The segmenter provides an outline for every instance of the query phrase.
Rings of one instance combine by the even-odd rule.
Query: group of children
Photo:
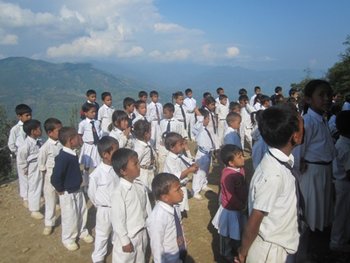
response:
[[[184,262],[186,247],[181,219],[189,207],[189,195],[198,201],[203,199],[201,192],[212,191],[207,180],[213,157],[221,160],[225,167],[222,171],[220,185],[220,206],[213,221],[221,237],[220,252],[230,263],[238,250],[237,262],[256,262],[256,254],[269,253],[261,250],[261,244],[274,244],[282,261],[298,250],[299,236],[297,229],[299,224],[299,199],[304,199],[303,218],[313,232],[315,228],[321,229],[330,223],[330,208],[331,163],[334,158],[334,144],[320,121],[314,121],[326,112],[327,100],[331,91],[329,84],[323,81],[309,84],[312,88],[305,87],[305,98],[310,108],[304,118],[305,126],[305,143],[303,139],[303,125],[295,107],[280,102],[269,110],[270,100],[269,96],[259,96],[261,89],[256,87],[252,106],[245,90],[241,88],[238,102],[229,102],[222,88],[217,89],[218,98],[214,99],[209,93],[204,94],[201,108],[197,107],[190,88],[185,91],[186,98],[181,91],[174,93],[172,103],[160,104],[157,91],[150,92],[151,102],[147,104],[148,93],[141,91],[138,100],[128,97],[123,100],[123,110],[113,109],[111,92],[104,92],[101,96],[103,104],[100,108],[96,101],[96,92],[92,90],[86,91],[87,101],[83,104],[78,129],[63,126],[56,118],[48,118],[43,125],[49,139],[41,146],[41,125],[39,121],[31,119],[31,108],[24,104],[17,105],[16,111],[19,121],[10,131],[9,148],[17,157],[17,163],[20,191],[24,206],[28,208],[33,218],[40,219],[45,218],[44,235],[50,235],[55,225],[57,197],[58,193],[62,220],[62,242],[69,251],[78,250],[77,238],[91,244],[95,240],[86,229],[87,212],[85,193],[96,208],[95,248],[92,254],[92,262],[104,262],[109,238],[113,232],[113,262],[145,262],[148,235],[154,262]],[[258,159],[254,157],[256,170],[250,186],[248,203],[248,189],[244,169],[244,144],[254,151],[254,145],[262,145]],[[349,148],[340,146],[343,152],[337,168],[340,180],[344,181],[344,171],[349,172]],[[341,145],[348,140],[349,132],[340,124],[345,121],[341,116],[337,127],[341,135]],[[348,237],[344,238],[334,229],[336,238],[330,246],[341,249]],[[295,162],[301,173],[311,173],[299,178],[294,175],[292,168]],[[188,146],[189,141],[196,141],[196,153],[193,158]],[[39,212],[42,191],[45,199],[45,216]],[[346,213],[339,202],[336,213]],[[192,190],[186,187],[192,173]],[[294,161],[292,153],[293,149],[297,157]],[[322,178],[313,175],[322,172]],[[344,185],[339,183],[338,189],[343,189]],[[153,211],[150,204],[156,201]],[[325,147],[328,154],[322,154]],[[247,210],[250,216],[247,221]],[[343,194],[342,198],[349,198]]]

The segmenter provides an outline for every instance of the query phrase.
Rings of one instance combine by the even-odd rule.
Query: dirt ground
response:
[[[59,217],[57,221],[57,226],[51,236],[43,236],[42,232],[44,225],[43,220],[36,220],[31,218],[28,210],[23,207],[18,192],[18,182],[14,181],[0,186],[0,262],[12,263],[15,262],[21,263],[44,262],[56,263],[54,262],[91,262],[91,255],[93,248],[93,244],[86,244],[82,241],[79,242],[80,248],[78,251],[70,252],[64,248],[60,241],[61,229]],[[183,219],[186,237],[189,241],[188,250],[189,254],[188,263],[195,262],[202,263],[223,262],[218,252],[219,246],[219,237],[216,231],[211,224],[211,220],[215,214],[218,206],[218,190],[219,176],[221,167],[216,163],[209,177],[209,186],[213,188],[214,192],[206,192],[204,200],[200,201],[194,200],[193,198],[189,200],[190,208],[187,217]],[[312,240],[309,251],[309,260],[306,262],[350,262],[350,256],[347,254],[335,254],[328,251],[329,230],[324,233],[315,233],[311,236]],[[89,211],[88,228],[94,236],[95,210],[88,201]],[[248,158],[246,162],[246,172],[249,179],[252,175],[251,162]],[[107,262],[111,262],[110,248],[107,258]]]

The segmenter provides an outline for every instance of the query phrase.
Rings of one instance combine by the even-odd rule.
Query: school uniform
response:
[[[114,110],[115,110],[113,106],[110,106],[110,107],[104,104],[98,110],[98,116],[97,120],[100,121],[101,126],[101,130],[102,136],[104,136],[108,135],[109,131],[108,132],[108,127],[112,122],[112,117]]]
[[[239,134],[236,129],[234,129],[231,127],[227,127],[227,128],[224,134],[223,145],[232,144],[237,146],[242,149],[243,149],[241,143],[241,139]]]
[[[194,137],[192,133],[192,129],[195,124],[195,119],[196,119],[194,110],[197,106],[196,104],[196,100],[193,98],[186,97],[183,103],[186,109],[186,113],[187,129],[192,140],[194,139]]]
[[[96,215],[95,238],[95,248],[92,254],[92,262],[98,262],[103,261],[107,251],[108,240],[110,235],[112,231],[111,214],[111,197],[113,192],[115,188],[119,183],[119,177],[114,171],[112,166],[101,162],[96,168],[90,175],[90,180],[89,184],[88,195],[90,199],[93,204],[97,209]]]
[[[96,102],[92,102],[88,100],[82,105],[82,109],[84,106],[85,105],[90,104],[95,105],[96,109],[96,113],[95,120],[98,120],[99,104]],[[80,116],[83,121],[86,118],[84,113],[81,109],[80,114]]]
[[[219,102],[219,103],[216,104],[216,108],[215,111],[217,115],[218,119],[218,137],[220,145],[222,145],[224,140],[225,132],[226,126],[227,128],[226,118],[229,112],[228,103],[228,101],[226,105],[224,105]]]
[[[252,107],[254,106],[255,96],[256,98],[257,94],[255,94],[250,98],[249,103]]]
[[[55,164],[51,178],[51,184],[53,185],[57,192],[64,193],[59,195],[61,213],[62,235],[62,243],[65,245],[69,245],[75,242],[77,238],[83,238],[89,235],[87,228],[86,230],[87,212],[86,203],[84,195],[80,188],[82,181],[82,177],[80,169],[78,157],[75,151],[64,146],[55,159]]]
[[[187,117],[186,113],[187,109],[185,105],[180,105],[176,103],[174,106],[175,110],[173,116],[176,119],[182,124],[183,128],[183,132],[179,134],[186,134],[185,138],[189,137],[188,136],[187,125]]]
[[[180,220],[181,216],[178,210],[178,206],[171,206],[161,201],[158,201],[155,206],[147,220],[146,223],[147,228],[150,239],[150,244],[153,257],[154,263],[161,263],[165,262],[170,263],[179,263],[183,262],[180,258],[180,251],[179,246],[177,241],[178,237],[177,232],[177,228],[175,220],[176,215]],[[183,227],[180,225],[181,229]]]
[[[148,121],[147,117],[140,114],[136,111],[135,110],[136,114],[135,112],[135,117],[132,121],[132,125],[133,127],[135,123],[139,120],[143,120]]]
[[[41,145],[40,141],[29,136],[27,136],[22,145],[18,149],[17,158],[17,162],[19,173],[27,177],[28,184],[26,189],[24,189],[23,198],[24,200],[28,199],[28,207],[31,212],[35,212],[39,211],[40,207],[40,201],[42,186],[43,179],[39,173],[38,166],[38,159],[39,149]]]
[[[156,168],[156,153],[155,151],[150,144],[140,140],[136,139],[135,138],[134,145],[134,151],[138,153],[138,158],[140,166],[140,175],[138,178],[145,186],[150,193],[152,188],[151,186],[153,180]]]
[[[146,116],[147,120],[151,123],[151,137],[150,142],[153,147],[157,150],[160,142],[161,137],[160,130],[160,123],[163,117],[163,107],[161,103],[157,102],[158,103],[150,102],[147,106],[147,111]]]
[[[113,242],[112,262],[115,263],[119,262],[132,263],[136,262],[141,263],[145,263],[145,254],[147,246],[147,235],[145,227],[146,220],[151,211],[150,203],[148,197],[147,191],[142,183],[137,179],[132,183],[120,177],[120,182],[112,193],[112,199],[111,203],[112,207],[112,224],[114,233]],[[134,248],[134,252],[128,253],[122,251],[122,247],[127,245],[132,243]]]
[[[186,211],[184,210],[189,211],[188,196],[186,185],[187,184],[189,179],[186,177],[182,179],[181,180],[180,178],[182,172],[188,168],[193,164],[193,160],[183,155],[177,155],[169,151],[164,163],[163,173],[164,172],[173,174],[180,179],[181,187],[182,190],[184,195],[183,197],[183,201],[179,204],[179,207],[181,212]]]
[[[296,184],[295,179],[291,172],[283,163],[287,163],[292,167],[295,161],[293,155],[287,156],[282,152],[275,148],[269,148],[269,152],[267,152],[254,173],[250,186],[248,198],[249,215],[253,209],[265,212],[265,214],[260,225],[258,234],[250,248],[246,260],[247,263],[266,262],[285,262],[289,254],[295,254],[297,250],[299,241]]]
[[[333,162],[333,176],[335,179],[334,183],[335,185],[336,198],[334,219],[332,227],[330,242],[330,247],[335,249],[343,246],[349,241],[350,237],[350,179],[346,176],[346,172],[350,170],[350,139],[344,136],[340,136],[335,146],[337,153],[336,159]]]
[[[122,130],[121,130],[114,126],[112,130],[109,132],[109,136],[114,138],[118,141],[119,145],[119,148],[131,148],[132,144],[132,139],[127,137]]]
[[[241,144],[243,148],[242,148],[243,150],[245,145],[244,143],[246,140],[249,145],[251,149],[252,147],[252,135],[251,137],[252,127],[251,117],[250,115],[254,110],[246,104],[246,106],[241,108],[241,117],[242,119],[240,129]]]
[[[211,111],[206,107],[203,108],[208,111],[209,115],[209,122],[206,128],[207,128],[211,135],[212,139],[213,140],[215,149],[219,149],[221,145],[220,141],[219,143],[218,130],[218,125],[216,117],[214,112]]]
[[[59,153],[62,148],[62,144],[57,140],[56,141],[50,138],[48,139],[39,150],[38,159],[38,166],[40,173],[44,181],[44,188],[43,188],[45,203],[45,226],[49,226],[51,227],[55,226],[55,221],[56,219],[55,214],[57,199],[57,195],[54,187],[52,186],[51,181],[52,172],[55,165],[55,158]]]

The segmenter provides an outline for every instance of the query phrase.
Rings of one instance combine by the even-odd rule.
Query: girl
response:
[[[202,108],[209,112],[209,122],[207,128],[211,135],[213,142],[214,142],[215,150],[220,149],[218,148],[222,145],[221,144],[219,141],[218,130],[218,126],[217,119],[215,114],[215,110],[216,104],[215,99],[212,97],[207,97],[205,100],[205,106]]]
[[[110,136],[118,140],[119,146],[119,148],[131,148],[132,144],[131,141],[131,135],[130,131],[131,129],[129,126],[129,119],[127,113],[123,111],[119,110],[115,110],[113,114],[112,115],[112,122],[109,126],[109,132],[110,130],[109,136]]]
[[[186,112],[187,110],[185,105],[183,105],[184,100],[184,96],[182,92],[180,91],[179,91],[173,94],[173,99],[175,102],[175,106],[174,104],[175,109],[173,117],[178,120],[182,124],[183,128],[183,132],[180,134],[186,134],[187,136],[187,120]],[[185,139],[187,139],[187,137],[186,135]]]
[[[221,158],[226,167],[222,171],[220,182],[221,189],[220,194],[221,204],[212,222],[215,227],[217,228],[220,235],[220,252],[222,256],[226,258],[229,262],[233,262],[233,256],[240,244],[241,236],[246,219],[246,213],[248,193],[248,188],[245,179],[243,151],[238,146],[230,144],[224,145],[220,153]]]

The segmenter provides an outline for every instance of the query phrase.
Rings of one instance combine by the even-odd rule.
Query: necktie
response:
[[[184,237],[182,227],[178,216],[176,210],[174,206],[174,218],[176,230],[177,243],[179,248],[179,258],[183,261],[181,262],[185,262],[185,259],[187,255],[187,252]]]
[[[211,117],[213,125],[214,134],[216,134],[216,125],[213,113],[210,111],[209,112],[209,113]]]
[[[157,106],[157,104],[155,104],[157,118],[158,126],[160,123],[160,117],[159,110]]]
[[[206,127],[204,128],[208,135],[210,139],[212,146],[213,149],[215,149],[215,145],[211,135],[207,128]]]
[[[178,156],[185,165],[186,167],[190,167],[192,165],[190,163],[185,160],[186,159],[181,156],[183,155],[178,155]]]
[[[170,125],[171,120],[168,120],[167,126],[166,129],[166,133],[169,133],[171,128],[171,123]]]
[[[92,126],[93,140],[94,144],[96,145],[98,143],[99,139],[96,129],[94,125],[94,121],[92,121],[90,122]]]
[[[184,123],[184,128],[187,129],[186,117],[185,112],[183,108],[183,105],[180,105],[181,112],[183,117]]]
[[[36,145],[40,148],[42,145],[42,144],[41,140],[37,139],[36,141]]]
[[[148,145],[146,146],[150,148],[150,153],[151,165],[153,165],[155,160],[155,159],[152,147],[150,146],[152,145]]]

